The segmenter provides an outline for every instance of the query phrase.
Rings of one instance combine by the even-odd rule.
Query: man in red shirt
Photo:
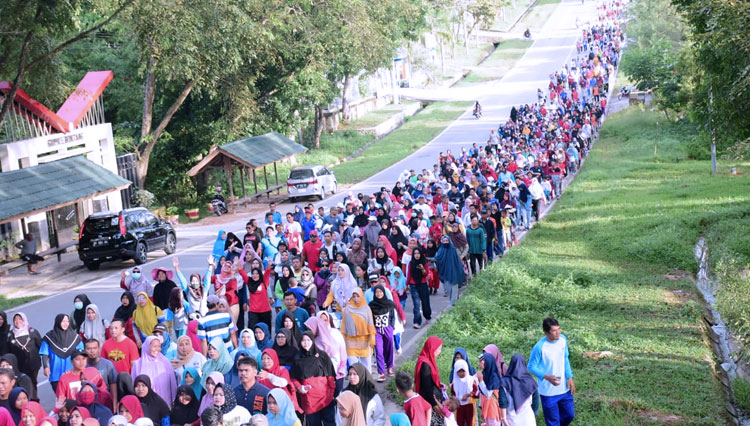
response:
[[[131,369],[133,363],[140,358],[139,352],[136,344],[124,334],[124,322],[120,319],[113,319],[110,325],[110,338],[103,343],[101,351],[101,357],[110,360],[113,364],[118,374],[123,372],[130,373]]]
[[[322,246],[322,242],[318,238],[318,232],[314,230],[309,232],[309,240],[303,244],[302,255],[303,261],[306,262],[308,267],[312,270],[313,274],[317,273],[318,270],[317,263],[319,259],[320,250]]]

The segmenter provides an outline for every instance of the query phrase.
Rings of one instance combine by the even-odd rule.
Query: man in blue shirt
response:
[[[270,202],[269,205],[269,209],[270,211],[268,213],[272,214],[272,220],[274,223],[281,224],[282,222],[282,217],[280,213],[276,211],[276,203],[274,202]]]
[[[568,426],[575,418],[574,401],[575,387],[572,370],[570,366],[567,338],[561,334],[559,323],[555,318],[547,317],[542,323],[545,336],[534,345],[528,362],[528,371],[537,376],[539,386],[538,390],[540,395],[545,419],[547,426]]]
[[[303,237],[304,241],[309,241],[309,234],[311,231],[315,230],[315,226],[316,220],[313,216],[311,208],[306,208],[304,216],[300,222],[303,232]]]
[[[267,414],[266,400],[269,390],[266,386],[262,385],[256,381],[256,376],[259,370],[257,360],[253,357],[244,357],[237,361],[238,378],[241,384],[235,388],[236,399],[237,404],[247,409],[251,415],[258,414]],[[264,374],[263,378],[268,378],[267,372],[263,372]]]

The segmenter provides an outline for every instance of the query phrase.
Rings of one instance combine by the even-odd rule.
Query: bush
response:
[[[745,380],[740,378],[736,378],[733,383],[733,389],[736,402],[741,409],[746,413],[750,413],[750,384]]]
[[[142,207],[149,209],[156,203],[156,199],[154,195],[150,192],[146,190],[136,189],[133,193],[131,197],[131,201],[135,206]]]

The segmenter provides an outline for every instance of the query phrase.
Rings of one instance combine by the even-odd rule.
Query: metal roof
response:
[[[128,187],[131,182],[81,156],[76,156],[26,168],[0,173],[0,222],[6,222],[67,205],[83,200]]]
[[[254,169],[282,160],[296,154],[307,151],[306,147],[297,143],[277,132],[273,132],[240,140],[220,146],[210,153],[188,172],[193,177],[207,168],[224,167],[221,157],[223,155],[235,162]]]

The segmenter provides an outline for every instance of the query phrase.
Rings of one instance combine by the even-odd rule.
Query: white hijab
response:
[[[452,386],[457,398],[461,401],[463,396],[472,392],[473,391],[473,387],[476,382],[475,376],[469,374],[469,368],[467,362],[463,358],[455,361],[453,377],[451,378]],[[466,374],[464,378],[460,378],[457,372],[461,370],[465,370]]]

